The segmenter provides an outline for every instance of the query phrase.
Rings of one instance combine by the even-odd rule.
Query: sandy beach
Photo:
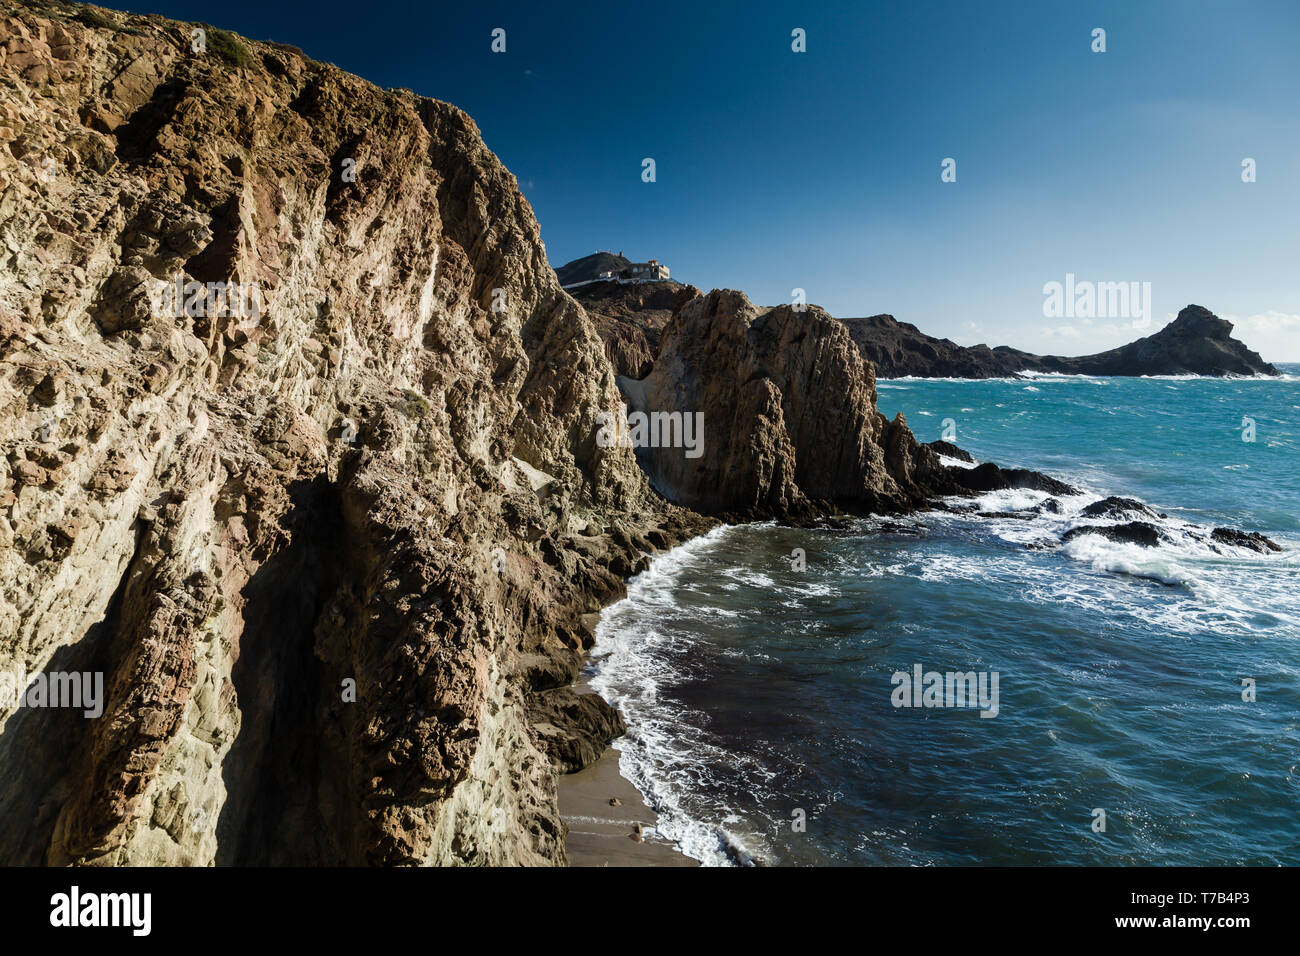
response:
[[[595,762],[576,773],[560,775],[558,779],[558,800],[560,815],[568,829],[565,846],[570,865],[578,867],[621,866],[700,866],[699,862],[674,849],[674,843],[660,836],[656,830],[657,814],[647,804],[635,786],[621,774],[619,766],[620,754],[613,741]],[[573,684],[577,693],[595,693],[584,675]],[[599,614],[590,614],[586,622],[594,629],[599,623]],[[635,839],[637,823],[641,826],[640,840]]]
[[[597,761],[580,772],[561,776],[559,780],[559,810],[569,829],[565,846],[571,866],[699,866],[698,862],[674,850],[672,843],[658,836],[655,831],[656,813],[648,807],[635,787],[619,773],[619,752],[610,746]],[[632,839],[637,822],[642,826],[642,842]],[[618,805],[611,805],[611,799],[618,801]]]

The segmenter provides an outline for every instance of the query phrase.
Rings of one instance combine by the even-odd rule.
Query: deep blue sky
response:
[[[1151,281],[1155,327],[1190,301],[1237,320],[1240,336],[1271,360],[1300,362],[1300,2],[930,3],[591,4],[183,2],[139,0],[130,9],[216,24],[255,39],[284,41],[385,87],[401,86],[459,105],[472,115],[535,209],[553,266],[602,248],[666,262],[676,278],[704,287],[738,287],[762,304],[788,301],[794,286],[838,316],[886,312],[967,345],[981,341],[1070,354],[1110,347],[1138,336],[1127,321],[1044,318],[1042,285],[1072,272],[1082,279]],[[1242,158],[1258,161],[1258,182],[1241,183]],[[957,159],[957,183],[939,181],[943,158]],[[1092,28],[1107,29],[1107,53],[1090,51]],[[489,50],[494,27],[507,30],[507,53]],[[656,159],[657,183],[641,182],[642,158]],[[795,26],[807,30],[807,53],[790,51]]]

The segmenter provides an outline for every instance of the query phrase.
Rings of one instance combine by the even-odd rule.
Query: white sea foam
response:
[[[1153,580],[1172,585],[1191,585],[1196,579],[1192,572],[1172,557],[1161,553],[1159,548],[1149,548],[1125,542],[1116,542],[1098,535],[1089,534],[1076,537],[1064,544],[1064,552],[1075,560],[1088,565],[1099,571],[1116,572]]]
[[[1036,548],[1057,549],[1067,559],[1105,575],[1122,575],[1184,590],[1185,599],[1152,603],[1142,591],[1099,583],[1095,588],[1084,587],[1076,576],[1053,575],[1035,581],[1024,591],[1027,601],[1077,604],[1090,610],[1123,611],[1148,627],[1159,627],[1171,633],[1190,633],[1210,627],[1222,633],[1254,634],[1263,626],[1300,626],[1300,609],[1293,610],[1300,556],[1294,541],[1281,540],[1284,552],[1267,554],[1209,539],[1210,527],[1171,516],[1135,514],[1107,517],[1084,517],[1080,512],[1103,496],[1088,493],[1056,497],[1060,512],[1040,510],[1030,519],[980,518],[968,513],[949,520],[982,523],[998,539]],[[1061,536],[1072,527],[1120,525],[1132,520],[1146,521],[1156,527],[1162,536],[1156,548],[1110,539],[1101,534],[1081,534],[1060,545]],[[975,500],[979,511],[1031,511],[1050,496],[1040,492],[1011,490],[987,494]]]
[[[658,832],[687,855],[707,865],[731,865],[748,863],[761,849],[730,827],[696,818],[688,807],[691,789],[708,786],[711,765],[745,768],[758,780],[768,773],[750,757],[724,750],[699,727],[704,722],[682,711],[679,703],[661,698],[661,688],[679,683],[688,676],[680,662],[690,659],[688,629],[674,629],[670,623],[679,614],[699,615],[699,606],[684,611],[676,601],[681,575],[737,529],[723,526],[653,559],[649,570],[630,579],[626,598],[605,609],[597,628],[590,687],[623,712],[630,731],[613,745],[620,751],[620,772],[636,786],[658,815]],[[731,576],[746,586],[765,587],[773,583],[769,576],[756,572],[733,572]],[[712,819],[740,818],[727,806],[710,807]]]

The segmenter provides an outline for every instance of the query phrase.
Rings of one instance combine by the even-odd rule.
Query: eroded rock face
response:
[[[759,311],[740,291],[716,290],[682,305],[664,329],[660,354],[650,375],[640,382],[619,378],[631,414],[648,415],[657,446],[637,451],[654,486],[671,499],[710,514],[744,517],[804,518],[837,509],[858,513],[905,511],[921,501],[944,472],[934,451],[917,443],[901,417],[890,423],[877,411],[873,368],[863,361],[843,325],[815,306],[800,312],[789,306]],[[664,435],[654,430],[654,415],[702,416],[702,447],[664,447]]]
[[[616,595],[643,556],[697,532],[708,523],[655,497],[629,449],[596,443],[596,416],[621,402],[601,343],[581,307],[558,288],[529,206],[466,114],[446,104],[376,87],[283,46],[249,42],[246,67],[191,50],[192,24],[56,4],[34,10],[4,1],[0,11],[0,671],[104,671],[104,715],[0,705],[0,863],[558,863],[564,859],[553,772],[526,704],[539,671],[571,675],[591,637],[588,615]],[[157,290],[179,280],[257,290],[257,315],[159,305]]]
[[[639,380],[649,374],[659,353],[662,331],[677,309],[701,293],[695,287],[670,281],[622,285],[617,282],[595,282],[574,288],[571,293],[583,305],[605,345],[606,354],[618,375]]]

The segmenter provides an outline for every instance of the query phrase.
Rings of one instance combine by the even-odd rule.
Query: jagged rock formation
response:
[[[926,335],[914,325],[897,321],[892,315],[883,314],[862,318],[842,319],[863,357],[872,362],[881,378],[922,377],[973,378],[1014,377],[1021,369],[1019,354],[1001,348],[991,349],[985,345],[962,347],[947,339],[939,339]]]
[[[530,711],[564,715],[537,697],[575,674],[596,611],[649,554],[708,526],[652,494],[629,449],[596,444],[596,414],[619,407],[613,375],[593,326],[549,269],[532,212],[467,115],[446,104],[376,87],[286,47],[209,33],[208,52],[193,52],[193,25],[60,3],[0,6],[0,653],[4,672],[106,671],[103,717],[4,705],[0,712],[0,862],[131,864],[292,863],[563,863],[553,770]],[[154,292],[179,278],[260,291],[256,319],[219,302],[161,306]]]
[[[1155,334],[1106,352],[1077,358],[1043,357],[1044,370],[1075,374],[1100,375],[1279,375],[1278,370],[1231,336],[1233,325],[1201,306],[1188,304],[1175,319]]]
[[[1230,335],[1234,326],[1200,306],[1187,305],[1171,323],[1152,335],[1107,352],[1078,357],[1040,356],[1003,346],[990,349],[984,345],[963,348],[948,340],[929,337],[911,324],[902,323],[888,315],[843,319],[855,342],[883,379],[911,376],[969,378],[1012,377],[1024,372],[1119,376],[1195,374],[1212,376],[1235,375],[1278,375],[1277,369]]]
[[[618,375],[638,379],[645,377],[650,371],[659,352],[662,330],[677,309],[701,293],[697,288],[668,280],[641,284],[621,284],[614,282],[598,282],[572,289],[571,293],[584,307],[604,343],[606,354]]]
[[[674,500],[704,512],[739,518],[767,517],[806,518],[835,508],[857,513],[907,511],[950,481],[935,452],[916,443],[901,415],[891,424],[877,411],[874,369],[860,357],[843,325],[815,306],[801,312],[789,306],[760,311],[740,291],[716,290],[682,305],[663,331],[661,353],[645,380],[618,379],[631,413],[700,415],[703,426],[701,453],[655,438],[660,447],[640,447],[637,454],[656,489]]]

